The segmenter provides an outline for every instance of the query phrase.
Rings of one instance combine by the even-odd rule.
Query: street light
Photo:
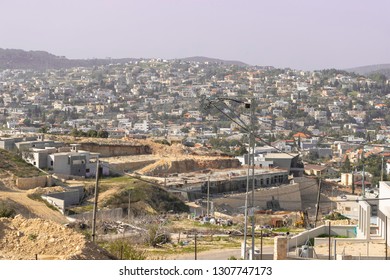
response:
[[[224,101],[232,101],[236,103],[244,104],[246,109],[250,109],[250,122],[249,126],[243,121],[235,113],[235,117],[242,123],[238,125],[244,129],[248,132],[248,160],[247,179],[245,199],[244,228],[244,259],[247,260],[247,250],[246,252],[247,244],[247,238],[248,216],[248,199],[249,193],[250,175],[250,169],[252,165],[252,212],[251,210],[252,216],[252,258],[254,255],[254,186],[254,150],[255,142],[253,130],[254,100],[252,97],[250,101],[244,101],[231,98],[218,97],[214,99],[208,98],[208,106],[212,105],[222,113],[226,116],[228,115],[215,105],[216,102],[222,102],[228,107],[230,111],[234,112],[231,108],[224,103]],[[227,117],[232,120],[229,116]],[[250,153],[252,149],[252,154]]]

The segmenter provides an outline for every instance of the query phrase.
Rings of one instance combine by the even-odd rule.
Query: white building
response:
[[[149,121],[145,120],[142,121],[144,122],[138,123],[134,123],[133,130],[137,130],[141,131],[146,132],[149,130]]]
[[[390,246],[390,181],[383,181],[379,183],[379,196],[378,217],[379,235],[386,240],[387,240],[387,245]],[[386,237],[387,234],[387,239]]]

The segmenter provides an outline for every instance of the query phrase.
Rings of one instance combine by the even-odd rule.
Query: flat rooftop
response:
[[[186,173],[174,174],[170,174],[166,179],[166,184],[168,185],[191,184],[197,184],[202,183],[206,181],[210,178],[210,182],[224,181],[238,179],[246,178],[248,169],[246,168],[224,169],[222,170],[202,171]],[[288,171],[284,169],[270,168],[255,168],[254,170],[255,176],[268,175],[266,174],[283,175],[288,175]],[[151,178],[156,179],[161,182],[165,183],[165,177],[148,177]],[[248,175],[252,175],[252,170],[250,170]]]

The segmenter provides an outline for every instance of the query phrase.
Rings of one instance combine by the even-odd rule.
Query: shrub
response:
[[[16,211],[8,204],[3,202],[0,202],[0,217],[11,218],[15,216],[16,215]]]
[[[119,259],[130,260],[145,260],[147,257],[145,251],[136,249],[133,245],[129,240],[121,239],[119,239],[105,244],[101,246]]]
[[[169,234],[162,231],[164,230],[158,227],[158,225],[151,225],[148,230],[148,233],[146,239],[146,243],[151,246],[156,247],[160,245],[165,244],[171,242],[171,238]]]

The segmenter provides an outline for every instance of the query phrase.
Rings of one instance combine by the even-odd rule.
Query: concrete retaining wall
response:
[[[109,162],[110,170],[119,171],[127,170],[125,171],[130,172],[131,172],[145,167],[156,162],[156,160],[148,160],[144,161],[128,162],[119,163],[115,163]]]
[[[289,249],[300,246],[306,244],[307,241],[312,238],[316,238],[316,237],[322,234],[327,234],[329,233],[329,229],[327,225],[323,225],[318,227],[299,234],[291,237],[289,240],[289,246],[288,244]],[[350,226],[331,226],[331,235],[341,235],[351,237],[351,238],[356,237],[356,226],[352,225],[348,225]],[[343,238],[339,239],[345,241],[350,240],[350,239]],[[317,238],[319,241],[320,243],[320,238]],[[351,239],[352,240],[357,240],[355,239]],[[328,240],[327,238],[324,239]],[[315,244],[310,244],[313,245]]]
[[[134,155],[151,154],[151,148],[147,145],[139,145],[135,146],[127,145],[115,145],[109,144],[87,143],[81,143],[80,149],[92,152],[101,153],[99,154],[103,157],[121,156],[130,155]]]
[[[318,184],[316,179],[312,177],[296,177],[295,179],[294,177],[294,182],[299,184],[300,188],[301,197],[302,203],[302,209],[307,209],[305,208],[312,207],[314,210],[313,206],[317,203],[316,202],[318,191]]]
[[[65,201],[63,199],[51,197],[49,196],[40,196],[49,203],[53,205],[63,214],[64,214],[65,206]]]
[[[67,207],[71,205],[75,205],[79,204],[84,194],[84,192],[83,187],[73,187],[68,190],[69,191],[55,193],[51,193],[43,196],[41,197],[51,204],[55,206],[64,214],[65,211]]]
[[[27,178],[17,178],[16,180],[16,184],[17,188],[25,190],[32,189],[39,187],[48,187],[52,186],[52,176],[48,175],[49,176],[42,176]]]
[[[271,188],[261,188],[254,192],[255,207],[258,209],[262,209],[267,210],[267,201],[269,201],[273,198],[279,201],[280,207],[285,210],[290,210],[295,211],[301,209],[301,200],[299,188],[299,184],[289,184]],[[243,208],[242,209],[241,213],[245,204],[245,193],[231,195],[225,198],[213,198],[213,201],[216,207],[219,205],[226,205],[226,204],[235,209]]]

